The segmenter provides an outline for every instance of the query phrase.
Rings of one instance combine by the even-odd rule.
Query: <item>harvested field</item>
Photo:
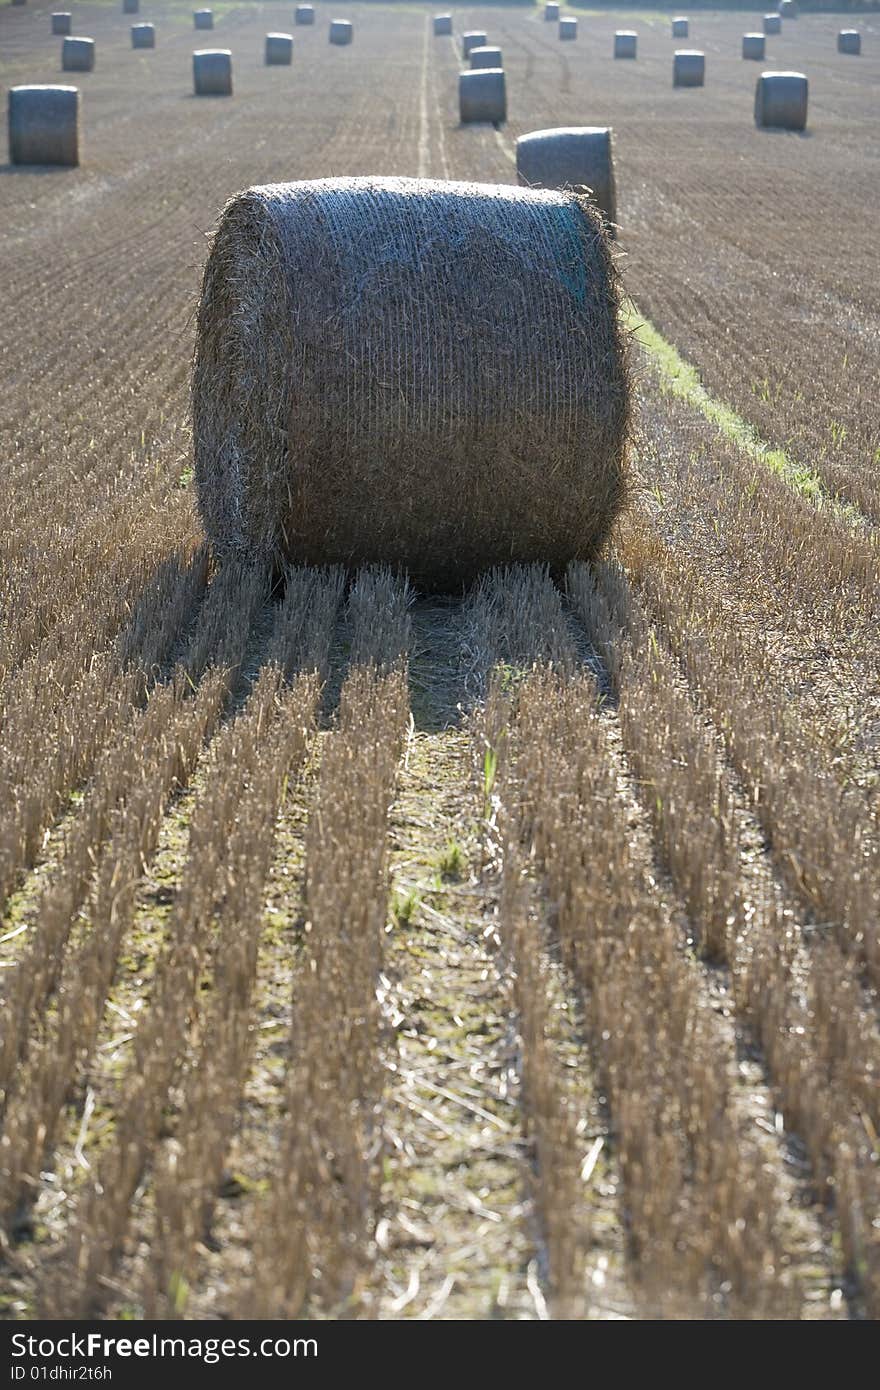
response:
[[[460,40],[434,37],[431,8],[352,3],[353,48],[328,44],[326,8],[296,30],[292,71],[264,63],[265,34],[290,28],[293,7],[268,2],[215,7],[212,42],[233,52],[235,95],[216,103],[192,96],[193,9],[155,0],[156,51],[134,51],[120,4],[81,3],[75,28],[94,37],[101,61],[81,79],[80,167],[0,166],[0,468],[0,1003],[0,1307],[6,1318],[875,1318],[880,1315],[880,939],[880,602],[877,377],[880,313],[874,256],[880,197],[880,24],[864,17],[859,60],[835,52],[841,16],[805,14],[767,42],[769,65],[809,73],[811,114],[805,135],[756,130],[751,116],[756,69],[740,56],[751,13],[692,13],[688,43],[707,53],[705,88],[674,91],[669,13],[581,12],[577,44],[562,44],[538,6],[456,9],[453,32],[483,31],[505,54],[507,124],[459,124]],[[198,294],[210,233],[226,200],[250,185],[363,174],[514,183],[517,136],[572,125],[613,127],[618,233],[637,392],[628,505],[595,564],[500,566],[462,592],[424,594],[386,568],[289,567],[281,576],[209,553],[195,499],[189,394]],[[47,3],[0,9],[3,87],[60,81]],[[638,29],[638,60],[613,62],[613,34]]]

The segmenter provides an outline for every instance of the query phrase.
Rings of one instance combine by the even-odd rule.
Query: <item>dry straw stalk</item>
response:
[[[381,560],[405,568],[425,587],[456,588],[495,563],[539,559],[556,565],[597,553],[622,502],[629,403],[626,352],[618,320],[618,280],[600,220],[588,200],[571,193],[405,179],[337,179],[250,188],[226,205],[204,273],[193,381],[195,468],[201,512],[210,540],[220,554],[352,564]]]

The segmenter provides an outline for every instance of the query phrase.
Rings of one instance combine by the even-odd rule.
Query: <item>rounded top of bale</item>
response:
[[[271,39],[280,39],[293,41],[293,35],[289,33],[272,31],[266,34],[266,38]]]
[[[221,56],[232,57],[232,50],[227,48],[196,49],[193,53],[193,57],[202,57]]]
[[[76,35],[71,35],[65,37],[65,43],[79,43],[94,44],[95,40],[91,37]]]
[[[801,81],[807,81],[806,75],[797,71],[767,70],[760,73],[760,79],[771,78],[780,78],[797,79]]]
[[[623,29],[615,31],[615,37],[630,37],[637,38],[637,31],[631,30],[621,30]]]
[[[762,40],[766,36],[761,32],[751,31],[743,34],[743,38],[748,39],[755,39]]]
[[[704,58],[705,56],[704,52],[699,50],[675,50],[674,57],[697,57]]]
[[[10,87],[10,94],[38,93],[47,92],[78,93],[79,89],[75,86],[59,84],[26,84]]]
[[[860,35],[860,31],[856,29],[841,29],[838,33],[842,36],[856,36]]]
[[[547,138],[597,136],[611,134],[612,127],[605,127],[563,127],[549,128],[527,133],[518,138],[517,143]]]

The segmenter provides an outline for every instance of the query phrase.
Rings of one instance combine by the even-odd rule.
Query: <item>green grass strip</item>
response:
[[[646,351],[657,374],[661,390],[691,404],[727,438],[749,457],[779,476],[793,489],[818,506],[830,506],[850,523],[865,524],[866,520],[856,508],[837,502],[829,493],[821,478],[815,471],[792,460],[785,450],[768,446],[753,427],[725,403],[715,398],[703,385],[698,372],[628,300],[623,311],[624,325]]]

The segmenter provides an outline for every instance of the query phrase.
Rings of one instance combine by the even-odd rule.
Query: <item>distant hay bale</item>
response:
[[[487,42],[487,34],[482,31],[466,31],[462,36],[463,56],[468,58],[472,48],[486,46]]]
[[[129,15],[139,13],[139,0],[123,0],[122,7],[123,14]]]
[[[314,24],[315,20],[315,15],[314,6],[307,4],[301,4],[296,6],[294,14],[295,24],[305,26]]]
[[[687,17],[677,16],[672,19],[671,24],[671,29],[672,37],[677,38],[684,38],[689,37],[689,21]]]
[[[76,166],[79,162],[79,91],[76,87],[64,86],[33,85],[12,87],[8,95],[9,162],[16,165],[53,165]]]
[[[763,61],[765,57],[765,37],[763,33],[752,32],[743,35],[742,44],[742,59],[755,60]]]
[[[441,14],[434,16],[433,22],[433,32],[435,36],[447,36],[452,34],[453,30],[452,14]]]
[[[576,40],[578,36],[578,19],[571,17],[565,17],[560,19],[558,29],[558,39],[564,41]]]
[[[778,11],[779,15],[783,18],[794,19],[798,17],[798,7],[794,0],[780,0]]]
[[[545,22],[557,22],[559,18],[560,5],[552,0],[544,5],[544,16]]]
[[[62,46],[62,71],[89,72],[94,70],[95,62],[95,43],[93,39],[85,37],[65,37]]]
[[[142,23],[131,27],[131,33],[132,49],[155,49],[155,28],[153,24],[147,23]]]
[[[55,36],[67,36],[71,34],[72,16],[70,12],[56,12],[51,15],[51,33]]]
[[[808,81],[806,75],[795,72],[762,72],[756,83],[754,114],[756,126],[767,127],[802,131],[806,128],[808,104]]]
[[[506,92],[505,75],[503,69],[480,69],[462,73],[459,77],[459,98],[460,120],[462,124],[486,122],[496,124],[506,121]]]
[[[673,87],[703,87],[705,79],[705,56],[703,52],[692,50],[679,50],[674,53],[673,76]]]
[[[491,68],[499,68],[503,67],[502,53],[500,47],[485,46],[470,49],[470,64],[472,69]]]
[[[495,564],[541,560],[556,568],[598,552],[623,501],[630,389],[616,273],[596,212],[577,194],[413,179],[338,178],[249,189],[227,203],[211,247],[202,284],[192,391],[195,476],[205,532],[219,556],[355,565],[379,561],[406,568],[422,587],[453,590]]]
[[[781,15],[774,13],[772,14],[765,14],[763,17],[763,31],[766,36],[781,35],[782,24]]]
[[[342,46],[351,44],[353,40],[353,25],[350,21],[336,19],[331,21],[329,31],[329,43]]]
[[[517,175],[520,183],[527,186],[549,189],[588,189],[591,198],[599,208],[608,224],[616,223],[616,194],[612,147],[612,132],[610,128],[571,127],[542,130],[522,136],[516,142]]]
[[[212,30],[214,26],[213,13],[212,9],[201,9],[193,12],[194,26],[195,30]]]
[[[265,65],[291,65],[293,52],[293,36],[287,33],[274,32],[266,34],[265,47]]]
[[[637,33],[633,31],[616,31],[614,38],[614,59],[637,59]]]
[[[193,52],[193,70],[194,90],[195,96],[231,96],[233,92],[232,63],[232,52],[228,49],[204,49]]]
[[[842,54],[853,55],[860,55],[861,51],[861,36],[858,30],[847,29],[839,31],[837,39],[837,51]]]

